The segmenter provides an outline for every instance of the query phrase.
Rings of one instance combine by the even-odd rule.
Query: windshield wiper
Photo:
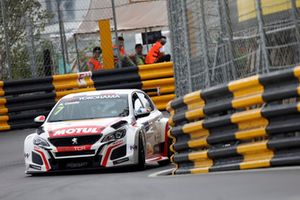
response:
[[[128,116],[129,112],[129,108],[125,108],[118,116],[123,117]]]
[[[56,122],[67,121],[65,120],[52,120],[50,121],[47,122]]]
[[[63,120],[59,120],[47,121],[50,122],[57,122],[68,121],[79,120],[83,120],[81,119],[61,119]]]

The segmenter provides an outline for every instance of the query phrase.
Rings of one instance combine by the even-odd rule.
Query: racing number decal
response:
[[[64,108],[64,104],[59,104],[57,108],[55,109],[54,114],[55,115],[59,114]]]

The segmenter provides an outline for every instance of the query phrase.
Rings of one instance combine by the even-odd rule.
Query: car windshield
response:
[[[94,119],[101,118],[120,117],[124,117],[129,115],[128,99],[128,95],[124,94],[101,94],[99,95],[86,95],[63,99],[56,105],[53,111],[49,117],[48,122],[54,122],[72,120]]]

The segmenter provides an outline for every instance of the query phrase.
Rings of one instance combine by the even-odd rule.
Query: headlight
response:
[[[38,146],[41,147],[50,147],[49,143],[44,139],[38,136],[36,136],[33,141],[33,144]]]
[[[122,138],[125,137],[126,133],[126,129],[120,129],[118,130],[107,135],[106,135],[102,141],[103,142],[108,142],[117,140]]]

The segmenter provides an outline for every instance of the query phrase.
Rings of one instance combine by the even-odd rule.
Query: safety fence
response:
[[[47,115],[58,100],[67,94],[90,91],[109,89],[141,89],[148,93],[156,105],[158,109],[162,110],[166,108],[167,103],[171,100],[175,98],[175,90],[173,72],[173,62],[166,62],[164,63],[110,70],[105,70],[93,72],[83,72],[75,74],[55,75],[50,77],[0,82],[0,131],[16,129],[36,127],[38,125],[33,122],[33,118],[38,115]]]
[[[171,114],[169,122],[173,127],[170,132],[170,137],[172,137],[174,142],[170,147],[174,154],[171,160],[177,165],[172,174],[193,173],[205,173],[219,171],[245,169],[300,164],[300,136],[298,132],[300,129],[300,104],[297,99],[300,95],[300,87],[299,83],[300,73],[300,66],[290,70],[282,71],[265,75],[259,75],[231,82],[229,84],[210,88],[202,91],[197,91],[171,101],[166,108]]]

